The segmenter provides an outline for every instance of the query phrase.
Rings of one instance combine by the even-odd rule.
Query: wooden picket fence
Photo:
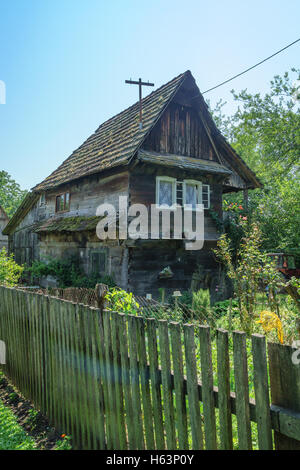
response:
[[[47,415],[53,425],[63,433],[71,435],[74,449],[182,449],[251,449],[256,436],[259,449],[300,449],[300,366],[290,361],[295,349],[270,343],[267,361],[265,336],[252,335],[253,380],[256,400],[249,400],[249,385],[246,342],[246,335],[241,332],[233,332],[233,359],[231,364],[229,350],[229,333],[218,329],[213,340],[216,354],[212,354],[212,342],[210,328],[206,326],[183,325],[110,312],[43,295],[0,286],[0,339],[6,342],[7,358],[4,372],[25,397],[31,400],[37,408]],[[269,391],[273,402],[270,407]],[[230,390],[233,381],[235,390]],[[219,387],[214,386],[215,379]]]

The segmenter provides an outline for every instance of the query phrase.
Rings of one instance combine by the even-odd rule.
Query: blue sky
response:
[[[71,0],[0,0],[0,79],[6,83],[6,105],[0,105],[0,169],[4,169],[25,188],[29,189],[47,176],[105,120],[137,101],[137,87],[125,85],[124,80],[141,78],[154,82],[156,88],[189,68],[202,92],[271,54],[300,36],[300,0],[233,0],[208,2],[200,0]],[[232,112],[234,108],[230,95],[230,89],[239,90],[245,88],[252,92],[267,92],[270,78],[294,67],[299,67],[300,47],[299,43],[248,74],[204,96],[214,104],[219,98],[228,101],[227,112]]]

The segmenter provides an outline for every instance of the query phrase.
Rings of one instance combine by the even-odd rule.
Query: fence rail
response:
[[[257,439],[259,449],[273,449],[273,431],[275,431],[275,448],[300,448],[300,367],[291,362],[292,347],[269,344],[271,390],[269,383],[265,336],[253,335],[251,339],[255,401],[249,398],[249,385],[246,340],[246,335],[241,332],[233,332],[233,356],[230,362],[230,336],[226,330],[218,330],[212,343],[210,328],[206,325],[201,327],[114,313],[35,293],[0,286],[0,339],[7,343],[7,363],[4,368],[6,374],[20,391],[48,416],[52,424],[63,432],[72,436],[74,448],[81,449],[233,449],[251,449]],[[282,384],[278,370],[284,365],[285,381],[292,392],[282,391],[286,384]],[[269,395],[270,391],[273,403],[270,407]]]

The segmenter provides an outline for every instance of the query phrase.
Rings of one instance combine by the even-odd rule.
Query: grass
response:
[[[5,406],[0,399],[0,450],[35,450],[36,446],[35,442],[24,430],[18,423],[13,413],[9,408]]]

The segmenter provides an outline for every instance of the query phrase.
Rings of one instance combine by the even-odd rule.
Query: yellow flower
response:
[[[283,344],[283,330],[281,321],[279,317],[274,313],[270,311],[262,311],[260,315],[260,320],[257,321],[257,323],[261,324],[265,332],[268,332],[272,330],[272,329],[276,329],[277,331],[278,338],[281,344]]]

